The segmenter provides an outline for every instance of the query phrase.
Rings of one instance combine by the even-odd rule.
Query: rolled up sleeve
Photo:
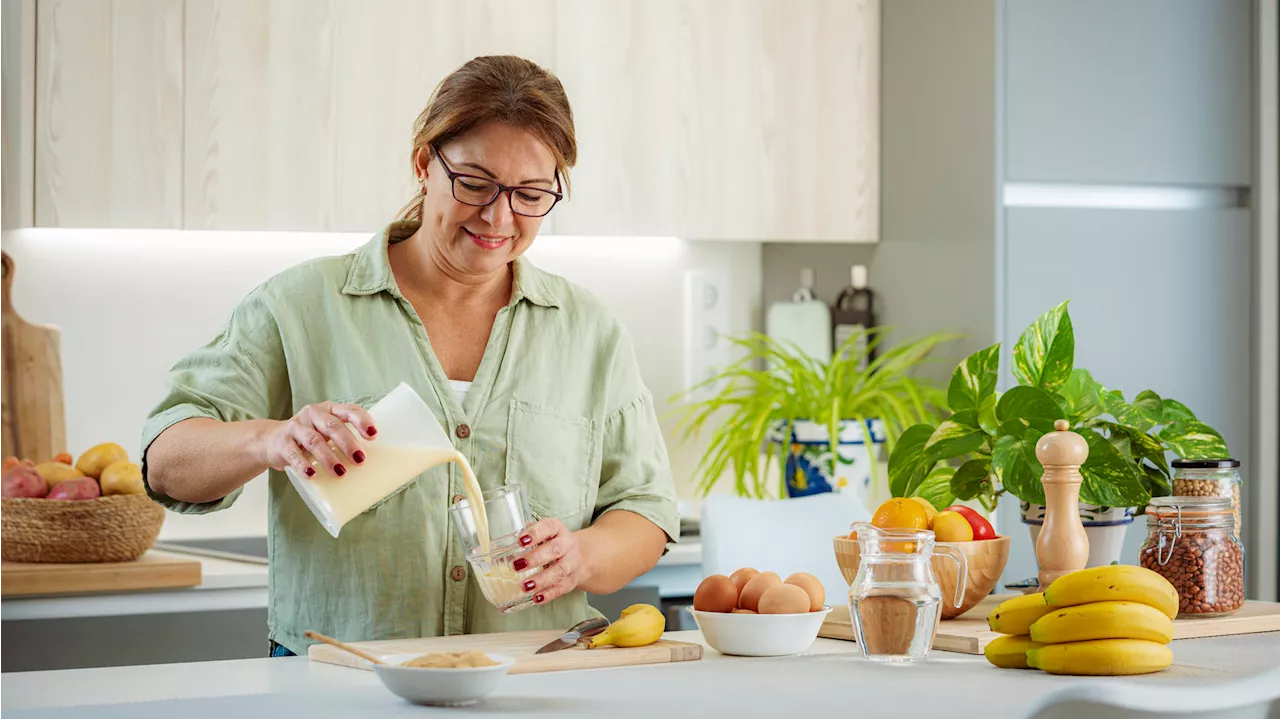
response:
[[[610,511],[625,510],[645,517],[664,531],[672,543],[679,538],[679,520],[675,487],[667,450],[650,393],[646,390],[642,394],[615,411],[605,420],[602,447],[601,479],[595,509],[596,518]]]
[[[169,373],[166,396],[149,413],[142,432],[142,473],[146,492],[155,501],[172,511],[189,514],[202,514],[229,508],[242,492],[241,488],[218,500],[204,503],[182,502],[155,491],[148,479],[147,451],[159,435],[181,421],[196,418],[208,418],[223,422],[270,418],[279,393],[277,386],[284,373],[283,350],[278,329],[262,299],[255,292],[240,304],[217,337],[179,361]]]

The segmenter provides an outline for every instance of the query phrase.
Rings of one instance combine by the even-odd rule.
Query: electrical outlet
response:
[[[687,387],[691,387],[712,377],[731,361],[731,344],[726,338],[730,331],[732,299],[729,275],[725,270],[691,270],[686,272],[685,321],[685,379]],[[703,399],[718,392],[721,386],[713,384],[702,388],[694,395],[694,399]]]

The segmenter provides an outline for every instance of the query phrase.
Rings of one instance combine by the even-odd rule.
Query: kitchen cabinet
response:
[[[564,83],[574,107],[580,150],[571,199],[549,217],[542,231],[556,234],[669,235],[703,239],[874,241],[879,233],[879,0],[814,0],[796,7],[781,0],[532,0],[528,2],[417,0],[125,0],[39,0],[38,225],[246,230],[371,231],[386,223],[416,191],[409,160],[413,123],[439,80],[468,59],[483,54],[516,53],[553,69]],[[93,164],[87,173],[72,161],[88,157]],[[118,122],[84,122],[103,114]]]
[[[183,0],[39,0],[36,18],[34,191],[35,223],[40,226],[177,228],[182,223]]]
[[[874,241],[878,237],[879,183],[879,4],[876,0],[808,2],[799,6],[778,0],[637,0],[601,3],[590,0],[559,0],[555,69],[575,105],[580,152],[572,199],[558,210],[561,234],[671,235],[709,239]]]

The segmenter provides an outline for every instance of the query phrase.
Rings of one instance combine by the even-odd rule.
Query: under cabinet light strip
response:
[[[1139,209],[1157,210],[1221,208],[1243,208],[1249,206],[1249,192],[1247,188],[1235,187],[1156,186],[1148,185],[1110,185],[1014,182],[1005,184],[1003,190],[1003,203],[1007,207]]]

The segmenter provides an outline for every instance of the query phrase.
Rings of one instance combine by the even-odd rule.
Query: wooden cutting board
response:
[[[23,596],[98,593],[188,587],[199,585],[202,580],[201,563],[190,558],[150,551],[133,562],[69,564],[0,562],[0,595],[6,598]]]
[[[29,324],[17,314],[11,303],[11,288],[15,273],[14,263],[8,253],[3,253],[2,317],[3,327],[3,399],[3,455],[31,459],[36,462],[47,461],[66,449],[63,388],[60,355],[60,331],[56,326]]]
[[[1198,619],[1179,619],[1174,622],[1174,640],[1280,631],[1280,603],[1246,601],[1245,606],[1234,614],[1225,617]],[[961,617],[941,622],[933,644],[934,649],[972,654],[982,654],[987,644],[1000,635],[989,629],[986,618],[992,609],[1004,600],[1018,595],[991,595]],[[847,606],[837,606],[827,617],[819,632],[820,637],[852,641],[856,638]]]
[[[577,647],[539,655],[535,651],[558,637],[562,630],[538,630],[533,631],[423,638],[355,642],[351,644],[376,656],[383,657],[398,654],[424,654],[432,652],[459,652],[472,649],[509,655],[517,660],[510,673],[519,674],[691,661],[701,660],[704,648],[699,644],[662,640],[649,646],[628,648],[606,647],[589,650]],[[369,670],[371,663],[325,643],[310,646],[308,657],[313,661]]]

